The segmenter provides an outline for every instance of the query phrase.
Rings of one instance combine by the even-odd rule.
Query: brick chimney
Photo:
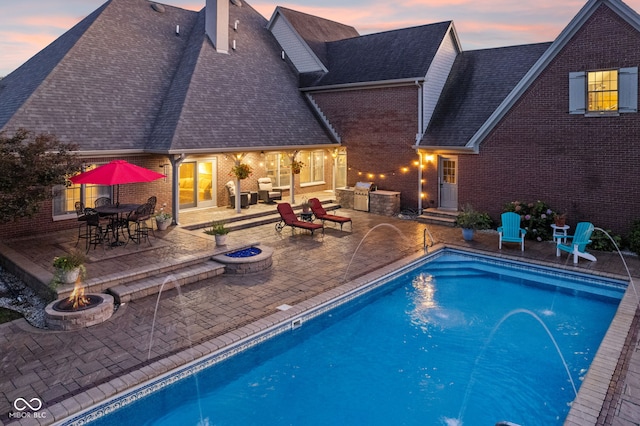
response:
[[[224,53],[228,53],[229,49],[229,0],[206,0],[205,17],[205,30],[207,35],[215,47],[217,52]]]

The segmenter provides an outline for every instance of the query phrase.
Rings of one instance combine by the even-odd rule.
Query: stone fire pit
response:
[[[76,330],[98,324],[107,320],[113,315],[114,309],[114,299],[111,295],[105,294],[88,294],[84,296],[89,300],[89,305],[78,308],[72,308],[68,299],[56,300],[45,307],[45,323],[48,329],[68,331]]]

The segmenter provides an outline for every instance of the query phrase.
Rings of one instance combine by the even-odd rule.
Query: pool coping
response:
[[[207,366],[198,365],[209,359],[221,360],[217,356],[228,357],[246,348],[249,343],[254,344],[256,339],[262,341],[280,332],[281,327],[297,327],[295,320],[309,314],[318,315],[324,311],[323,307],[338,299],[342,300],[352,294],[354,298],[359,293],[368,289],[371,284],[381,280],[380,286],[389,277],[411,267],[418,261],[439,255],[448,250],[485,256],[558,269],[606,278],[627,280],[619,275],[599,273],[586,273],[570,266],[563,268],[543,262],[524,260],[520,258],[442,244],[438,244],[430,249],[428,253],[418,252],[355,279],[284,310],[275,312],[261,319],[124,375],[55,404],[46,408],[50,416],[43,424],[68,425],[84,424],[88,416],[103,415],[107,412],[96,413],[98,408],[126,395],[140,393],[136,398],[143,396],[155,389],[148,390],[149,385],[165,379],[171,380],[170,376],[193,367],[196,372]],[[634,294],[627,289],[617,311],[593,360],[565,422],[569,425],[595,424],[603,406],[634,316],[637,304]]]

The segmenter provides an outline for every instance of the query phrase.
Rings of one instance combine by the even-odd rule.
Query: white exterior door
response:
[[[457,161],[457,157],[441,156],[439,158],[439,182],[440,186],[439,203],[440,208],[449,210],[457,210],[458,206],[458,184]]]

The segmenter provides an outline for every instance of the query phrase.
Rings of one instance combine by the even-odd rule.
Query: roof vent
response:
[[[151,6],[153,9],[154,10],[159,13],[163,13],[165,12],[165,8],[163,5],[156,3],[152,3]]]
[[[241,0],[231,0],[231,3],[235,5],[236,6],[241,7],[242,5],[242,4]]]

